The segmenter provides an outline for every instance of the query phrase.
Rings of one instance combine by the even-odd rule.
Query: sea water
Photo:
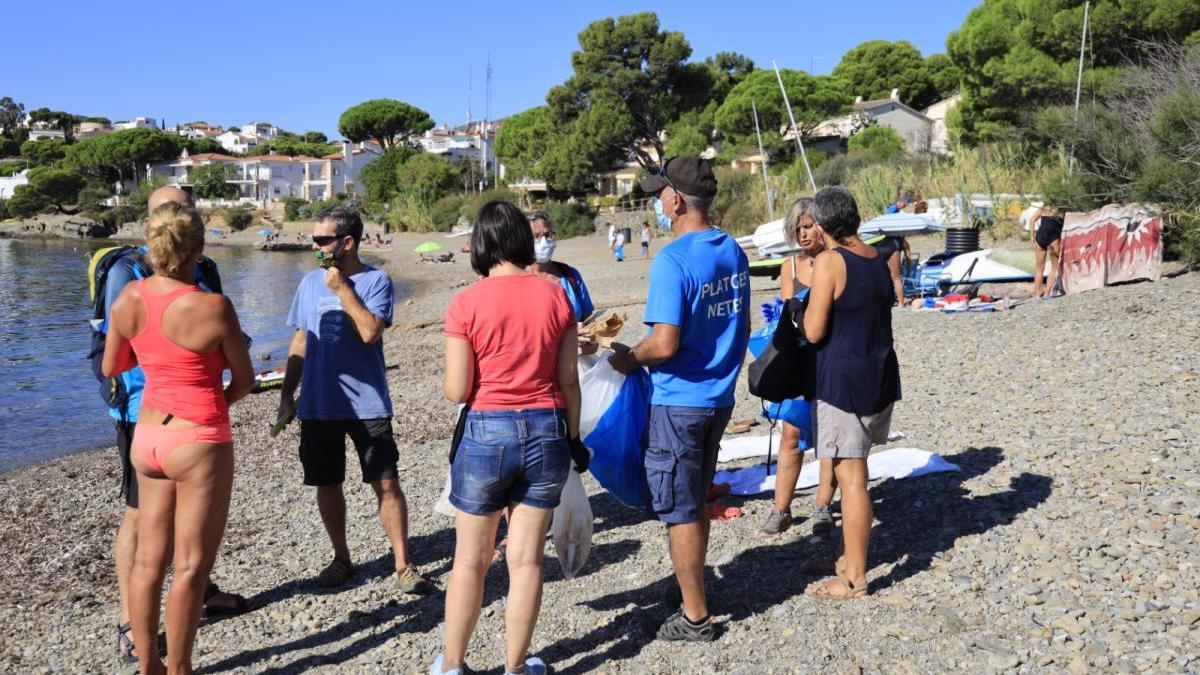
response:
[[[86,358],[91,344],[88,321],[91,317],[87,275],[89,252],[114,243],[93,241],[0,239],[0,471],[115,443],[113,427]],[[235,305],[243,331],[252,337],[251,355],[255,371],[275,370],[283,365],[292,331],[285,323],[293,294],[303,275],[315,268],[311,252],[268,252],[239,247],[210,246],[205,251],[219,266],[225,293]]]

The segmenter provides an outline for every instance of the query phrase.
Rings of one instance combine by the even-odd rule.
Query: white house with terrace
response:
[[[149,175],[165,178],[168,184],[177,186],[189,192],[193,189],[190,173],[193,168],[217,163],[232,167],[227,181],[238,189],[237,201],[261,204],[281,200],[286,197],[297,197],[312,201],[326,199],[340,193],[366,193],[357,179],[362,167],[382,154],[379,146],[371,142],[354,144],[343,140],[341,151],[321,157],[273,155],[238,157],[217,153],[190,155],[185,151],[178,159],[149,165]]]

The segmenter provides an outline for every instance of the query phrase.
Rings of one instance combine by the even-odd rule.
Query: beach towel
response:
[[[768,449],[767,435],[754,436],[726,437],[721,442],[718,455],[718,462],[722,463],[754,457],[766,457]],[[888,439],[889,443],[895,442],[906,437],[903,432],[893,430],[889,432]],[[776,453],[780,445],[781,439],[780,433],[776,432],[773,436],[771,442],[772,454]]]
[[[959,471],[960,467],[929,451],[915,448],[895,448],[871,454],[868,458],[868,470],[870,480],[910,478],[933,473]],[[775,474],[765,475],[766,465],[757,465],[742,469],[717,472],[713,482],[729,484],[732,495],[747,496],[773,492],[775,488]],[[813,461],[803,464],[796,488],[801,489],[818,486],[819,480],[819,462]]]

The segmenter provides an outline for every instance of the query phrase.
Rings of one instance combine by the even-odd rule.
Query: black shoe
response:
[[[710,642],[716,638],[716,631],[710,614],[700,625],[694,625],[686,618],[681,609],[670,617],[659,629],[657,633],[657,639],[668,641]]]

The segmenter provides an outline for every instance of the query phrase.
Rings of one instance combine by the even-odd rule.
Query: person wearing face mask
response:
[[[335,553],[333,559],[316,578],[319,585],[329,588],[343,585],[357,574],[346,540],[346,504],[343,489],[346,471],[345,442],[348,435],[357,450],[363,482],[371,485],[377,499],[378,514],[394,554],[396,586],[405,594],[426,594],[435,588],[410,561],[408,546],[407,502],[398,480],[398,449],[392,433],[392,405],[388,389],[381,335],[392,319],[393,285],[387,273],[362,262],[358,252],[364,235],[360,215],[352,208],[337,205],[318,214],[312,236],[315,255],[321,267],[305,276],[296,292],[287,321],[294,329],[280,399],[277,425],[285,424],[293,412],[300,421],[300,454],[304,484],[315,487],[319,512]],[[301,385],[299,401],[293,400],[297,384]]]
[[[698,157],[675,157],[640,183],[644,193],[659,196],[676,238],[661,249],[650,264],[648,298],[643,319],[650,332],[633,348],[617,348],[608,362],[623,375],[648,366],[653,387],[643,465],[652,516],[666,525],[670,553],[683,605],[659,627],[657,638],[670,641],[712,641],[717,635],[705,592],[704,572],[709,539],[710,510],[705,500],[715,472],[719,444],[735,404],[734,388],[744,359],[750,332],[749,310],[750,292],[748,260],[733,238],[709,223],[709,210],[718,188],[709,161]]]
[[[579,271],[566,263],[553,260],[556,244],[554,225],[550,217],[545,211],[539,210],[531,214],[529,218],[534,238],[535,261],[529,270],[549,280],[558,283],[564,290],[573,310],[577,322],[585,321],[595,309],[592,299]]]

